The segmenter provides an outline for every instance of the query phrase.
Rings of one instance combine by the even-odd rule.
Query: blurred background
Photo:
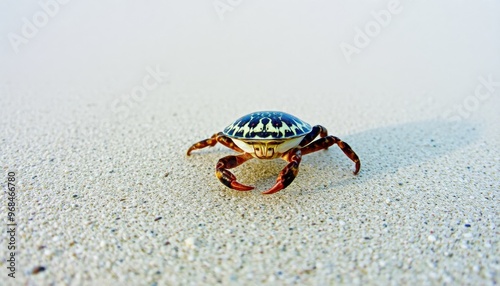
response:
[[[35,83],[78,86],[106,86],[110,92],[122,92],[143,78],[146,66],[158,66],[170,74],[172,87],[185,91],[212,90],[236,95],[243,90],[257,94],[278,92],[331,92],[376,94],[391,92],[406,97],[423,96],[431,90],[437,98],[448,95],[451,103],[460,100],[475,88],[478,76],[491,74],[500,81],[500,4],[496,1],[445,1],[435,2],[387,1],[371,1],[360,3],[340,1],[259,1],[227,0],[182,2],[178,1],[94,1],[93,2],[44,0],[25,3],[6,1],[0,2],[0,81],[16,87],[23,87]],[[367,44],[359,49],[355,44],[358,29],[364,31],[370,29]],[[347,58],[341,43],[354,47],[355,52]],[[370,22],[376,21],[376,13],[386,20],[370,26]],[[389,11],[392,4],[393,9],[389,20],[381,10]]]
[[[86,125],[98,129],[103,119],[110,119],[115,126],[125,118],[133,119],[120,125],[139,125],[139,121],[156,117],[164,120],[159,128],[171,128],[175,115],[178,122],[193,123],[203,118],[213,119],[210,130],[192,125],[190,132],[209,135],[243,114],[262,109],[286,110],[310,122],[334,126],[341,134],[373,129],[390,124],[428,120],[474,121],[482,122],[498,131],[498,124],[488,124],[500,120],[500,16],[500,4],[495,1],[477,1],[405,2],[396,0],[355,3],[340,1],[255,1],[233,0],[198,1],[186,3],[177,1],[104,1],[85,3],[80,1],[45,0],[27,3],[4,1],[0,4],[0,104],[15,111],[16,116],[0,119],[14,121],[30,118],[32,122],[61,122],[77,128]]]

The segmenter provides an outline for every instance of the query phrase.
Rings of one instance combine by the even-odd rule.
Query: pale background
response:
[[[57,13],[17,48],[11,42],[12,33],[23,36],[24,17],[30,21],[43,10],[40,3],[0,2],[0,164],[4,171],[18,170],[19,242],[17,281],[31,285],[113,283],[152,285],[213,283],[404,284],[497,284],[500,269],[498,252],[500,141],[500,3],[493,1],[400,2],[401,11],[348,62],[341,49],[341,42],[353,45],[357,27],[363,30],[374,19],[371,13],[387,10],[388,0],[357,3],[339,1],[218,1],[100,1],[59,3]],[[267,197],[259,194],[272,185],[284,162],[249,162],[234,171],[241,182],[256,186],[257,191],[241,193],[225,189],[212,174],[216,160],[232,152],[219,147],[186,157],[184,153],[190,144],[214,134],[240,115],[263,109],[285,110],[313,124],[321,124],[350,144],[362,160],[362,172],[356,177],[351,174],[352,164],[337,148],[304,157],[298,179],[284,191]],[[168,76],[140,97],[131,95],[156,68]],[[232,7],[222,15],[214,8],[215,4]],[[490,91],[482,83],[489,77],[495,84]],[[36,266],[46,266],[46,272],[31,273]],[[7,266],[0,263],[3,278]],[[478,98],[476,90],[487,95]],[[7,247],[2,243],[2,257]]]

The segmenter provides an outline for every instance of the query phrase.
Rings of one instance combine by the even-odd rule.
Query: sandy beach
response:
[[[0,209],[5,228],[0,246],[2,285],[311,285],[497,285],[499,276],[500,104],[499,4],[488,0],[471,3],[412,3],[377,0],[366,5],[320,2],[314,4],[279,2],[217,1],[195,5],[153,2],[136,4],[59,2],[53,1],[31,4],[0,3],[2,22],[0,85],[0,159],[3,200]],[[219,145],[185,155],[190,145],[220,131],[238,117],[257,110],[283,110],[313,125],[320,124],[352,147],[362,161],[360,174],[353,175],[353,163],[335,146],[303,157],[296,180],[286,189],[271,195],[260,194],[272,186],[286,161],[251,160],[232,170],[240,182],[256,187],[250,193],[227,189],[214,175],[216,161],[235,152]]]

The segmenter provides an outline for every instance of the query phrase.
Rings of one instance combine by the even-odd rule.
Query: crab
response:
[[[327,149],[335,143],[355,164],[354,175],[359,172],[361,164],[357,155],[348,144],[337,137],[329,135],[326,128],[320,125],[313,126],[290,114],[278,111],[261,111],[248,114],[238,119],[229,125],[221,132],[215,134],[210,138],[195,143],[186,151],[189,157],[192,151],[208,147],[212,147],[219,143],[241,154],[237,155],[230,155],[222,158],[217,162],[215,170],[216,177],[226,186],[232,189],[240,191],[248,191],[255,188],[237,182],[235,175],[228,170],[236,167],[253,158],[266,160],[280,158],[288,162],[277,178],[275,185],[261,194],[273,194],[289,186],[297,175],[302,156],[314,152]],[[319,136],[319,140],[314,140]]]

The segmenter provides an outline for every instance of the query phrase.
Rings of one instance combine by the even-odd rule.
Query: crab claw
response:
[[[236,181],[232,181],[234,182],[231,182],[230,188],[240,191],[249,191],[254,189],[254,187],[252,186],[248,186],[240,183]]]
[[[223,169],[217,169],[216,171],[216,175],[219,180],[225,185],[230,188],[233,189],[240,191],[248,191],[254,189],[254,187],[245,185],[240,183],[236,181],[236,177],[230,171]]]
[[[273,187],[268,190],[264,192],[261,193],[263,194],[272,194],[277,192],[285,188],[284,184],[280,181],[276,183]]]
[[[289,154],[285,155],[285,159],[290,156],[289,164],[280,172],[275,185],[268,190],[261,194],[272,194],[277,192],[285,188],[292,183],[296,176],[297,176],[301,159],[301,150],[292,150]]]
[[[226,186],[233,189],[240,191],[248,191],[254,189],[254,187],[245,185],[237,182],[235,175],[231,173],[228,169],[236,167],[240,165],[246,161],[253,158],[251,154],[246,153],[241,155],[231,156],[227,156],[220,159],[216,166],[216,177]]]

